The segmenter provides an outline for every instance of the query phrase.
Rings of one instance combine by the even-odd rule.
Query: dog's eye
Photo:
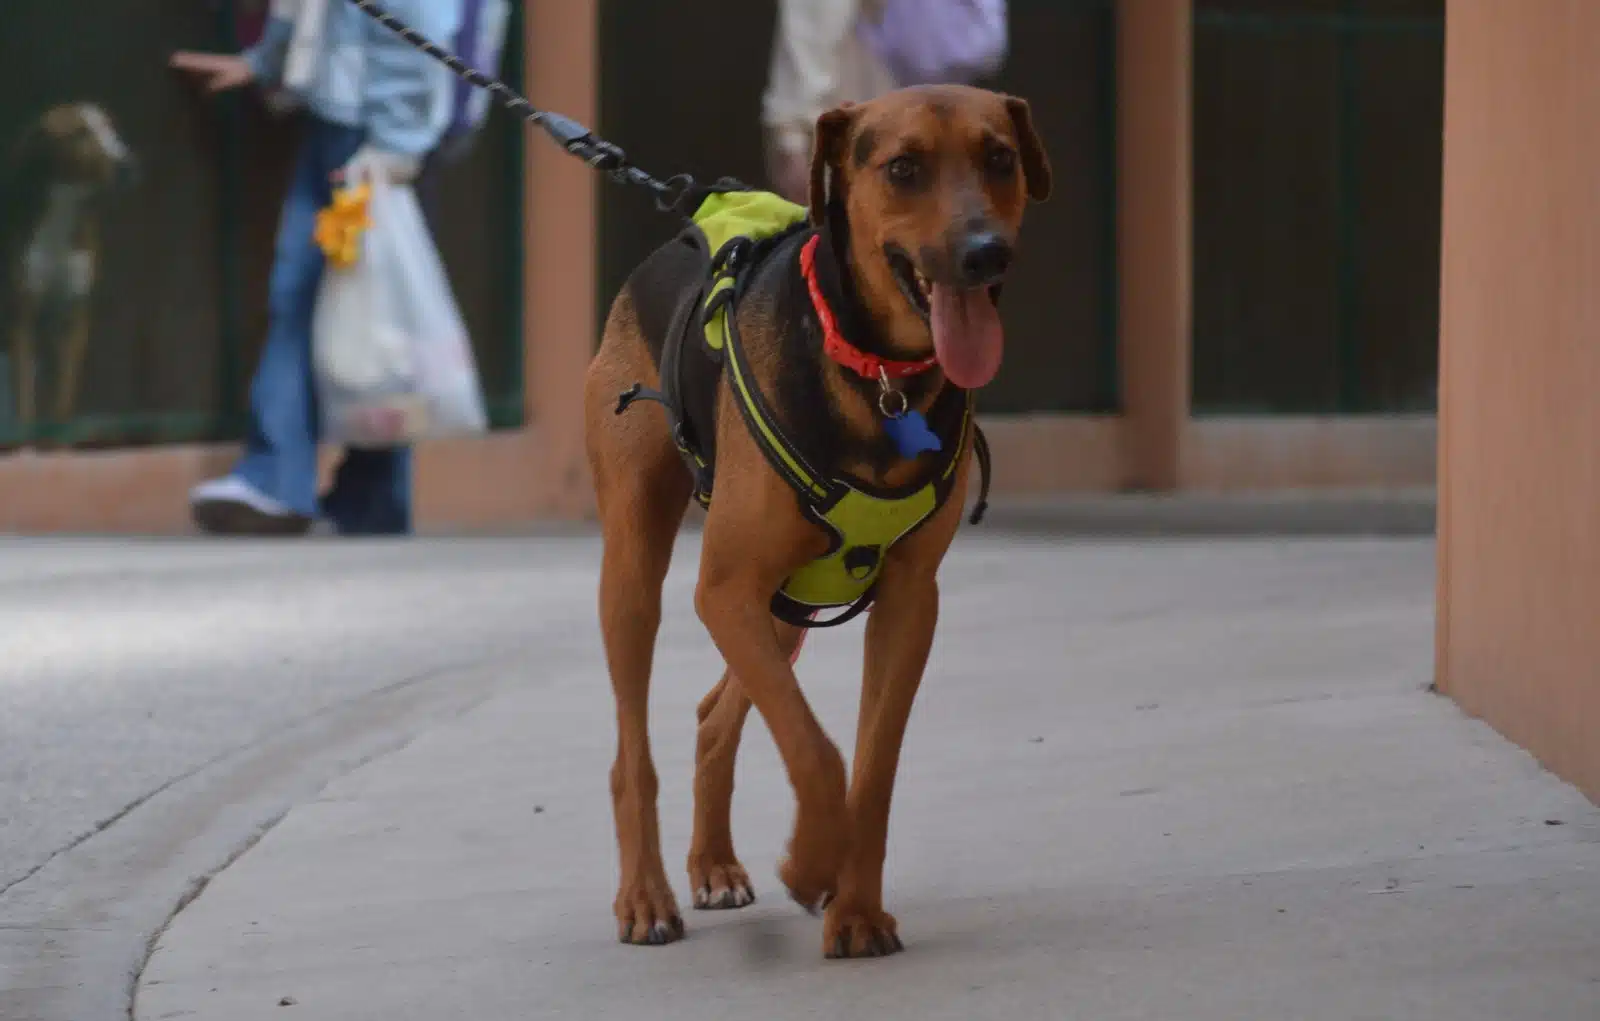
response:
[[[898,186],[909,186],[915,183],[920,175],[921,167],[919,161],[911,155],[902,155],[896,157],[888,162],[886,169],[889,179]]]
[[[996,176],[1007,176],[1015,171],[1017,160],[1015,151],[1009,147],[997,146],[990,149],[985,158],[985,165],[987,172]]]

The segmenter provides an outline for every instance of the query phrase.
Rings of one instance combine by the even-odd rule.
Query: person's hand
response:
[[[771,172],[773,188],[781,196],[797,204],[806,205],[809,200],[809,182],[810,160],[805,152],[788,152],[779,150],[773,154]]]
[[[189,51],[178,51],[169,59],[169,67],[202,78],[207,92],[216,93],[231,90],[248,84],[254,79],[254,72],[249,61],[241,55],[208,53]]]
[[[422,161],[416,157],[377,149],[364,144],[344,166],[334,169],[329,178],[336,184],[354,184],[380,177],[393,184],[410,184],[419,176]]]

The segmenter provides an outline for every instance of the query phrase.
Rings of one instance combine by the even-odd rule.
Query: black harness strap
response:
[[[974,420],[971,424],[973,431],[974,452],[978,462],[980,473],[980,485],[978,499],[969,518],[969,524],[976,525],[981,522],[987,510],[991,471],[991,456],[986,437],[978,423]]]
[[[793,442],[784,437],[776,414],[762,392],[744,354],[735,313],[739,299],[743,297],[758,260],[753,258],[746,269],[736,278],[734,287],[723,293],[729,293],[724,354],[729,368],[739,378],[734,384],[744,395],[736,403],[747,426],[770,465],[795,490],[803,511],[819,520],[844,494],[846,488],[809,463]],[[804,230],[803,226],[775,236],[775,242],[792,239]],[[776,248],[775,244],[760,254],[764,256]],[[793,464],[783,457],[786,451]]]
[[[675,313],[663,344],[658,372],[661,390],[654,390],[636,383],[619,396],[615,414],[622,415],[636,400],[647,400],[661,404],[667,415],[671,436],[694,480],[694,498],[704,508],[709,508],[714,481],[714,466],[704,454],[704,448],[698,437],[693,435],[693,426],[684,403],[682,366],[683,348],[690,330],[703,329],[700,311],[707,283],[688,294]]]
[[[674,409],[680,406],[674,395],[645,387],[636,383],[620,395],[614,413],[621,416],[638,399],[661,404],[668,414],[670,430],[674,444],[685,461],[694,479],[694,498],[704,508],[709,508],[714,481],[714,467],[704,459],[687,436],[687,419]]]

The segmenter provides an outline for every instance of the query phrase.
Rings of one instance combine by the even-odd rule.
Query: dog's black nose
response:
[[[1009,242],[995,234],[984,232],[967,236],[962,246],[958,262],[963,284],[969,287],[980,287],[995,283],[1004,276],[1012,260],[1013,251]]]

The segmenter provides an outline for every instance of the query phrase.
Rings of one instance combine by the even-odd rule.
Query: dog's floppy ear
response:
[[[1029,106],[1026,100],[1014,97],[1007,97],[1005,103],[1016,133],[1029,197],[1035,201],[1043,201],[1050,196],[1052,184],[1051,167],[1043,145],[1034,127]]]
[[[813,223],[819,225],[823,222],[830,196],[830,189],[843,161],[845,143],[858,111],[848,102],[822,114],[816,122],[810,172],[809,197],[810,215]]]

